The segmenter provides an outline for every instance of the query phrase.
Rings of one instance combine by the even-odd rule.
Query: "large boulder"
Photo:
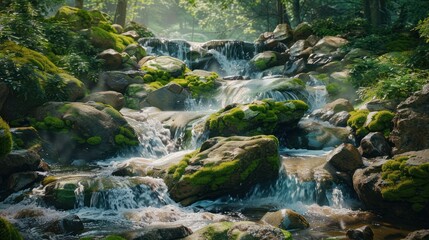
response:
[[[341,172],[353,173],[357,168],[363,167],[363,163],[362,158],[357,148],[355,147],[351,144],[341,144],[341,145],[329,153],[327,157],[327,162],[337,170]]]
[[[250,65],[255,69],[259,71],[262,71],[272,67],[278,65],[284,64],[284,61],[282,64],[280,57],[281,57],[279,53],[272,51],[266,51],[258,54],[250,60]]]
[[[354,110],[354,108],[352,104],[346,99],[341,98],[325,105],[322,109],[318,109],[312,112],[310,116],[323,121],[327,121],[334,125],[338,126],[345,127],[350,116],[349,112]]]
[[[288,42],[293,39],[293,32],[291,28],[288,24],[284,23],[285,24],[280,24],[276,26],[275,30],[273,32],[273,36],[276,41],[287,43]]]
[[[313,33],[314,32],[312,27],[309,23],[305,22],[302,22],[296,26],[293,32],[293,38],[295,42],[299,40],[304,40],[311,36]]]
[[[304,114],[308,109],[308,105],[299,100],[293,100],[280,102],[276,102],[272,100],[264,100],[262,101],[254,101],[253,103],[241,105],[242,104],[234,104],[228,106],[216,113],[212,114],[206,122],[206,129],[209,130],[210,137],[217,136],[235,136],[233,135],[248,136],[262,134],[275,134],[282,135],[286,131],[296,128],[297,124]]]
[[[345,39],[339,37],[327,36],[318,41],[317,43],[313,49],[316,54],[330,54],[336,51],[341,47],[348,43],[349,42]]]
[[[412,232],[409,235],[408,233],[407,237],[403,239],[405,240],[425,240],[429,239],[429,229],[423,229],[425,230],[420,230]]]
[[[395,144],[394,153],[401,153],[409,151],[415,151],[429,148],[429,83],[423,87],[423,89],[407,99],[398,106],[397,114],[393,121],[394,123],[394,128],[390,136],[390,140]]]
[[[109,49],[105,50],[99,54],[98,53],[98,58],[103,60],[104,64],[107,69],[114,70],[120,69],[122,66],[122,56],[120,53],[113,49]]]
[[[390,156],[391,152],[391,147],[382,133],[378,132],[372,132],[374,133],[370,133],[361,140],[359,149],[362,154],[363,157],[370,158],[382,156]]]
[[[113,91],[105,91],[103,92],[96,92],[92,93],[83,99],[82,98],[82,102],[87,102],[89,101],[98,102],[109,105],[116,109],[118,111],[124,107],[125,103],[124,97],[121,93]]]
[[[289,50],[290,56],[295,57],[299,57],[297,58],[304,57],[308,57],[311,53],[311,49],[307,49],[311,46],[310,45],[306,40],[298,40],[291,46]]]
[[[48,225],[44,231],[49,232],[57,234],[77,234],[81,233],[84,229],[84,225],[81,219],[76,215],[69,215],[65,217],[60,219],[55,220],[46,224]]]
[[[44,151],[49,159],[56,160],[66,163],[76,159],[87,160],[93,160],[102,159],[113,155],[121,149],[132,146],[138,145],[137,137],[134,131],[120,113],[111,106],[100,103],[91,102],[85,103],[71,102],[73,103],[53,102],[49,102],[36,109],[31,120],[32,124],[39,132],[44,141]]]
[[[200,150],[186,156],[177,164],[170,167],[165,178],[168,186],[170,195],[174,200],[183,204],[188,205],[199,200],[217,198],[226,195],[231,194],[235,195],[247,190],[256,184],[275,178],[278,174],[280,166],[280,162],[278,150],[278,140],[273,136],[238,137],[238,136],[226,138],[220,137],[210,139],[203,144]]]
[[[142,66],[143,69],[154,70],[158,70],[163,71],[168,73],[173,77],[178,77],[184,74],[186,68],[186,64],[182,61],[178,59],[172,57],[166,56],[161,56],[150,60],[144,63]]]
[[[158,89],[147,94],[147,96],[144,101],[141,105],[145,107],[153,106],[165,111],[170,110],[183,110],[185,107],[185,101],[190,97],[190,93],[180,85],[175,83],[171,83],[167,85]]]
[[[296,230],[300,229],[300,230],[309,228],[310,224],[308,222],[303,216],[296,212],[290,209],[284,209],[274,212],[269,212],[264,215],[261,220],[262,221],[267,223],[275,227],[277,227],[286,230]]]
[[[353,185],[356,192],[361,200],[368,208],[389,218],[414,224],[416,226],[429,227],[426,220],[429,213],[429,197],[428,193],[429,179],[429,149],[416,152],[409,152],[394,156],[390,161],[382,160],[376,161],[368,167],[363,169],[357,169],[353,177]]]
[[[0,160],[0,165],[1,163],[2,168],[0,168],[0,176],[7,176],[17,172],[21,172],[38,170],[40,164],[42,159],[39,153],[40,151],[40,146],[34,146],[33,148],[27,149],[15,150],[10,153]]]
[[[146,51],[141,45],[135,44],[129,44],[124,50],[125,54],[126,53],[130,56],[134,56],[138,61],[147,55]]]
[[[260,224],[252,222],[222,222],[211,224],[197,231],[188,237],[184,238],[184,240],[231,240],[260,239],[292,240],[292,235],[288,232],[272,226],[267,224]]]

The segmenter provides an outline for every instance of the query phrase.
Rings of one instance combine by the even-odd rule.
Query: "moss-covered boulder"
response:
[[[265,136],[264,135],[251,137],[238,137],[238,136],[226,138],[219,137],[210,139],[204,143],[199,151],[196,151],[186,156],[177,164],[170,167],[167,172],[165,179],[168,186],[170,195],[174,200],[183,204],[188,205],[198,200],[215,198],[230,194],[237,194],[247,190],[254,185],[275,178],[278,174],[280,166],[280,160],[278,150],[278,140],[273,136]]]
[[[19,232],[16,229],[10,222],[5,219],[1,217],[0,218],[0,239],[9,240],[21,240],[23,239]]]
[[[119,112],[109,105],[94,102],[82,103],[74,102],[70,103],[58,102],[49,102],[40,107],[35,110],[30,122],[39,132],[44,141],[44,147],[47,158],[64,162],[68,162],[74,159],[91,160],[102,159],[111,156],[122,149],[138,145],[137,137],[134,131]]]
[[[25,116],[29,110],[42,104],[48,101],[74,101],[80,98],[84,97],[86,89],[83,83],[60,69],[45,56],[40,53],[16,44],[10,41],[7,41],[0,45],[0,56],[4,64],[0,70],[0,75],[4,76],[0,80],[6,85],[9,91],[9,95],[3,105],[1,115],[8,120],[16,119]]]
[[[370,112],[366,110],[359,110],[350,112],[351,115],[346,124],[351,127],[354,131],[359,140],[371,132],[380,132],[387,136],[389,135],[393,128],[393,119],[395,114],[389,111],[385,110],[377,112]]]
[[[389,160],[379,161],[374,163],[369,167],[357,170],[353,177],[353,185],[359,197],[367,207],[388,217],[414,224],[419,225],[429,226],[426,220],[429,213],[429,149],[416,152],[409,152],[398,155]]]
[[[0,159],[1,159],[9,153],[12,149],[12,143],[13,145],[12,137],[9,126],[1,117],[0,119]]]
[[[182,61],[178,59],[172,57],[166,56],[161,56],[150,60],[146,62],[142,65],[142,69],[145,70],[145,69],[152,70],[157,70],[166,72],[172,77],[176,77],[183,76],[185,72],[186,66],[186,64]]]
[[[295,41],[308,39],[307,38],[314,33],[312,26],[308,23],[307,22],[303,22],[303,23],[298,24],[295,28],[293,32],[293,40]]]
[[[90,32],[90,38],[92,45],[98,48],[103,49],[113,49],[117,51],[122,52],[128,45],[132,44],[136,43],[135,42],[132,38],[122,35],[117,34],[111,31],[106,30],[100,27],[91,27]]]
[[[134,56],[136,59],[138,61],[147,55],[146,51],[141,45],[135,44],[129,44],[124,50],[124,52],[128,54],[130,56]]]
[[[64,6],[59,9],[54,17],[54,19],[67,22],[67,24],[71,25],[73,29],[78,30],[91,27],[92,25],[96,25],[100,23],[105,23],[107,25],[108,21],[104,15],[104,14],[99,11],[95,10],[89,11],[81,9],[68,6]]]
[[[284,230],[277,228],[267,224],[263,224],[251,222],[221,222],[211,224],[197,231],[188,237],[184,238],[184,240],[252,240],[265,239],[288,240],[292,240],[292,234]]]
[[[267,51],[258,54],[250,60],[250,64],[254,69],[258,71],[262,71],[275,66],[278,65],[283,64],[279,62],[281,57],[278,52],[271,51]]]
[[[184,78],[174,79],[172,81],[180,85],[189,91],[194,98],[201,98],[205,97],[206,98],[211,97],[215,94],[217,89],[221,85],[219,81],[220,81],[219,75],[214,72],[209,72],[202,70],[195,70],[185,74]]]
[[[295,128],[300,120],[308,109],[308,105],[302,101],[298,100],[292,100],[280,102],[276,102],[272,100],[262,100],[243,105],[239,104],[230,105],[216,113],[212,114],[206,122],[206,129],[209,131],[210,137],[219,136],[232,136],[236,135],[243,136],[249,136],[263,134],[271,134],[282,135],[284,132]]]
[[[125,103],[124,97],[121,93],[113,91],[104,91],[100,92],[96,92],[92,93],[83,99],[82,98],[82,102],[87,102],[89,101],[98,102],[112,106],[114,108],[119,111],[120,109],[124,107]]]
[[[150,179],[137,177],[133,178],[126,178],[107,176],[75,175],[69,175],[67,176],[48,176],[41,182],[45,187],[45,194],[43,198],[46,203],[58,209],[69,210],[78,207],[90,206],[100,208],[113,208],[108,206],[113,206],[117,208],[134,206],[138,206],[139,203],[132,199],[124,199],[121,203],[113,202],[109,202],[108,198],[104,199],[100,198],[91,202],[92,195],[97,194],[100,196],[105,196],[112,192],[131,191],[136,198],[146,191],[150,191]]]

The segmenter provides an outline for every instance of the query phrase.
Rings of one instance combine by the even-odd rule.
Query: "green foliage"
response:
[[[102,140],[100,136],[94,136],[89,138],[85,141],[89,144],[92,145],[98,145],[100,144]]]
[[[421,37],[426,39],[426,40],[429,44],[429,17],[426,18],[426,19],[419,21],[419,22],[415,29],[419,31]]]
[[[326,36],[347,35],[358,36],[364,34],[368,26],[366,20],[361,18],[353,18],[342,21],[338,21],[338,20],[331,17],[324,19],[319,19],[312,22],[313,29],[316,35],[322,37]]]
[[[352,69],[350,73],[351,78],[349,79],[354,87],[368,87],[374,85],[379,79],[388,77],[392,72],[396,70],[392,65],[382,63],[375,59],[371,58],[367,58],[358,62]]]
[[[108,235],[110,236],[106,236],[106,237],[102,239],[105,240],[127,240],[124,238],[119,236],[113,235]]]
[[[68,99],[68,95],[65,91],[65,89],[64,89],[66,85],[63,79],[60,75],[56,74],[48,77],[46,81],[44,89],[46,94],[46,98],[52,101],[65,101]]]
[[[420,90],[424,84],[428,82],[427,75],[428,77],[428,73],[424,73],[420,74],[416,73],[409,73],[405,75],[394,76],[384,79],[379,82],[376,89],[376,96],[381,97],[379,98],[387,99],[404,100],[410,96],[415,92]]]
[[[2,158],[9,153],[12,149],[13,142],[12,139],[12,134],[10,133],[10,129],[8,124],[1,118],[0,119],[0,159]]]
[[[133,39],[129,37],[110,32],[107,31],[99,27],[92,27],[91,30],[91,41],[94,46],[101,49],[107,49],[111,48],[116,50],[120,52],[124,50],[126,46],[130,44],[135,43]]]
[[[382,178],[385,184],[383,187],[381,192],[384,199],[392,201],[404,201],[412,204],[412,209],[416,212],[420,212],[429,202],[429,163],[422,164],[417,166],[406,164],[410,156],[401,156],[388,161],[382,166]]]
[[[1,217],[0,218],[0,239],[9,240],[21,240],[23,239],[19,232],[16,229],[10,222],[5,219]]]

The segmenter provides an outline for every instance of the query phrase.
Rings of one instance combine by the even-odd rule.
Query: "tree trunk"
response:
[[[84,1],[85,0],[75,0],[75,7],[81,9],[83,9]]]
[[[126,19],[127,4],[127,0],[118,0],[115,15],[115,19],[114,23],[118,24],[124,27],[125,27]]]
[[[297,25],[301,23],[301,15],[300,11],[301,13],[300,4],[300,0],[293,0],[293,10],[294,24]]]
[[[277,17],[278,15],[277,23],[280,24],[284,23],[284,13],[285,11],[284,6],[281,0],[277,0]]]
[[[388,14],[385,0],[364,0],[364,10],[365,16],[368,21],[371,25],[373,27],[378,27],[384,25],[388,23]]]

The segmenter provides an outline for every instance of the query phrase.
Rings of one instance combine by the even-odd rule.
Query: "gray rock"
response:
[[[19,150],[15,150],[2,159],[0,159],[0,166],[2,166],[0,169],[0,176],[7,176],[13,173],[20,172],[33,171],[37,170],[42,159],[39,154],[40,146],[34,148]]]
[[[84,229],[84,227],[83,223],[80,218],[76,215],[70,215],[66,217],[49,223],[48,224],[48,228],[47,226],[46,231],[58,234],[66,234],[64,233],[73,234],[77,234],[81,233]]]
[[[347,126],[347,122],[350,117],[351,116],[349,112],[345,111],[335,113],[329,120],[329,123],[333,124],[335,126],[341,127],[345,127]]]
[[[330,36],[326,36],[317,42],[313,49],[316,54],[331,54],[336,51],[337,51],[337,49],[343,46],[349,42],[345,39],[337,37]]]
[[[361,167],[363,167],[363,163],[362,158],[358,150],[358,149],[351,144],[342,144],[327,155],[327,162],[332,166],[339,171],[352,173],[357,169]]]
[[[397,113],[393,121],[394,123],[394,128],[390,136],[390,140],[395,144],[394,153],[401,153],[409,151],[415,151],[429,148],[429,84],[426,84],[421,91],[417,92],[399,105]]]
[[[376,111],[388,110],[391,111],[396,111],[396,106],[395,102],[387,100],[374,99],[366,103],[359,108],[361,110],[367,110],[371,112]]]
[[[192,234],[192,231],[188,228],[182,225],[151,225],[144,228],[144,229],[125,233],[121,235],[127,239],[138,240],[160,240],[177,239],[181,239],[186,237]]]
[[[429,238],[429,229],[423,229],[425,230],[420,230],[412,232],[409,235],[408,233],[407,237],[403,239],[405,240],[428,240]]]
[[[129,70],[131,71],[107,71],[100,74],[100,78],[98,90],[112,90],[117,92],[124,93],[124,92],[129,85],[135,83],[143,83],[143,79],[144,73],[145,72]]]
[[[98,58],[104,60],[104,64],[106,67],[106,68],[114,70],[119,69],[121,68],[122,64],[122,56],[120,53],[113,49],[109,49],[105,50],[99,54],[98,53]]]
[[[383,134],[378,132],[372,132],[367,135],[361,140],[359,149],[361,152],[363,157],[370,158],[382,156],[390,156],[391,154],[391,148],[389,144],[386,140]]]
[[[110,105],[118,111],[124,107],[125,103],[124,97],[121,93],[113,91],[105,91],[103,92],[96,92],[92,93],[83,99],[82,102],[86,102],[90,101],[99,102]]]
[[[156,107],[164,111],[171,110],[183,110],[185,107],[185,100],[190,97],[190,93],[178,84],[174,83],[171,83],[167,85],[152,92],[148,93],[146,98],[142,104],[142,106],[147,107],[151,106]]]
[[[374,236],[374,234],[372,230],[369,226],[365,226],[357,229],[351,229],[347,230],[346,235],[350,240],[373,240]]]
[[[20,172],[22,173],[17,173],[13,174],[9,177],[7,185],[9,190],[16,192],[24,189],[30,186],[38,180],[41,180],[41,176],[36,172]]]
[[[159,70],[167,72],[173,77],[178,77],[184,74],[185,68],[186,68],[186,64],[182,61],[178,59],[172,57],[166,56],[161,56],[153,59],[149,60],[142,65],[142,67],[146,67],[150,69],[157,70]]]

